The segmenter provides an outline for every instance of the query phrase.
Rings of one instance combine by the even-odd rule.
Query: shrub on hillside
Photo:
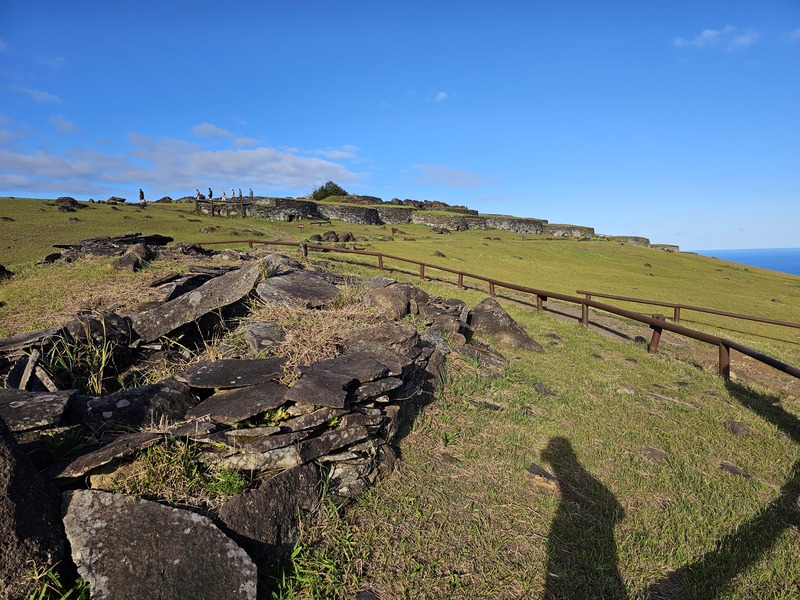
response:
[[[331,196],[345,196],[349,193],[333,181],[327,181],[324,185],[315,188],[310,197],[312,200],[319,201]]]

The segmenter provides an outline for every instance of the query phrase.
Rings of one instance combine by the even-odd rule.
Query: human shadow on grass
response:
[[[781,488],[780,495],[760,510],[756,515],[717,540],[714,550],[708,552],[696,560],[680,567],[649,587],[643,597],[655,599],[689,598],[706,599],[716,598],[724,592],[734,578],[763,557],[774,545],[780,536],[790,527],[800,527],[800,460],[793,465],[788,478]],[[726,385],[732,397],[767,421],[776,426],[794,441],[800,444],[800,419],[780,408],[778,396],[760,394],[743,385],[728,381]],[[787,581],[787,586],[794,584]]]
[[[585,469],[578,459],[569,441],[563,437],[552,438],[540,456],[550,463],[558,480],[561,496],[560,503],[550,529],[547,545],[548,557],[543,599],[603,598],[608,599],[622,599],[628,597],[618,569],[618,559],[614,534],[615,523],[623,517],[623,508],[608,488]]]

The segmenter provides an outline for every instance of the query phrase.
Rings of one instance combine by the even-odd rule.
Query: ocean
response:
[[[699,254],[751,266],[758,267],[800,276],[800,248],[775,248],[771,249],[742,249],[720,250],[705,250],[695,251]]]

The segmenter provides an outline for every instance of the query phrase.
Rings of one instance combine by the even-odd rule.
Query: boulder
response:
[[[225,535],[211,520],[195,513],[162,505],[152,501],[98,491],[78,490],[64,493],[64,525],[79,574],[90,583],[92,599],[135,600],[146,598],[164,600],[194,600],[201,598],[255,600],[257,575],[255,565],[246,552]]]
[[[2,265],[0,265],[0,281],[7,279],[10,279],[13,275],[13,273],[7,269],[7,268]]]
[[[285,340],[286,336],[285,332],[273,321],[265,321],[250,323],[245,330],[244,337],[252,354],[256,354],[263,351],[276,347]]]
[[[469,312],[469,325],[474,333],[493,336],[506,343],[532,352],[542,352],[543,348],[527,334],[525,330],[505,311],[494,298],[486,298]]]
[[[65,542],[60,517],[60,495],[50,482],[44,480],[26,455],[20,448],[5,423],[0,418],[0,541],[0,598],[27,598],[32,591],[26,578],[30,572],[30,563],[45,567],[53,566],[62,559],[65,551]]]
[[[257,561],[259,565],[270,566],[290,552],[299,534],[299,519],[303,512],[309,512],[317,508],[321,493],[321,483],[317,467],[311,463],[282,472],[261,484],[258,488],[238,494],[224,504],[219,511],[219,518],[228,534]]]

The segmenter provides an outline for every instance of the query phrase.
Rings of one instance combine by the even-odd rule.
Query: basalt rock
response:
[[[525,331],[499,304],[494,298],[486,298],[469,312],[469,326],[477,334],[484,334],[496,337],[502,341],[529,351],[542,352],[543,348],[528,335]]]
[[[162,505],[151,501],[98,491],[75,490],[64,494],[64,524],[79,574],[90,583],[92,598],[120,600],[148,598],[166,600],[194,600],[200,598],[256,600],[257,569],[247,554],[206,517],[188,511]]]

